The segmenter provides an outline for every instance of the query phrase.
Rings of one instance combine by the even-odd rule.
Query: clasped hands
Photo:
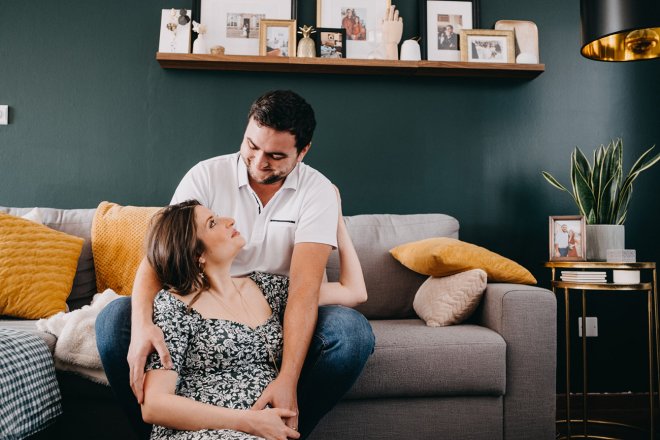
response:
[[[391,5],[386,10],[385,16],[382,21],[382,28],[383,42],[385,49],[385,59],[398,60],[398,48],[397,46],[402,37],[403,25],[402,19],[399,15],[399,11],[397,10],[395,5]]]

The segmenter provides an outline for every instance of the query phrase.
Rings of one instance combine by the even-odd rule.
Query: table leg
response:
[[[583,371],[583,430],[584,438],[588,438],[587,427],[588,416],[587,411],[587,369],[586,330],[586,291],[582,289],[582,319],[581,323],[582,341],[582,349]]]
[[[653,361],[653,308],[652,293],[650,289],[647,293],[648,321],[648,345],[649,367],[649,397],[650,419],[650,438],[654,440],[654,389],[653,382],[654,378]]]
[[[652,272],[652,281],[654,308],[653,312],[655,331],[655,357],[656,365],[655,363],[657,379],[656,385],[658,389],[659,400],[658,401],[660,406],[660,360],[659,345],[660,337],[658,303],[657,282],[657,278],[656,269],[654,268]],[[653,411],[651,415],[652,419],[652,423],[655,419]],[[653,424],[652,426],[652,431],[653,431]],[[652,436],[654,433],[652,432]]]
[[[570,399],[570,329],[569,306],[569,288],[564,288],[565,310],[565,338],[566,360],[566,419],[567,439],[571,439],[571,428],[570,424],[571,422]]]

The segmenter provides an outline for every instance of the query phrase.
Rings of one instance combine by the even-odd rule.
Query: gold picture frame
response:
[[[515,44],[514,31],[508,30],[464,29],[460,31],[460,41],[461,61],[466,62],[491,63],[515,63]]]
[[[296,57],[296,20],[285,20],[263,19],[260,22],[259,55],[265,56],[288,57]]]
[[[570,216],[549,216],[549,261],[586,261],[586,224],[584,216],[580,215],[574,215]]]

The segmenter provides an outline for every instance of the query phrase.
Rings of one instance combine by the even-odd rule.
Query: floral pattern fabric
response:
[[[224,319],[204,318],[199,313],[165,290],[158,293],[154,301],[154,321],[163,331],[175,371],[179,374],[175,394],[209,404],[235,409],[248,409],[254,404],[265,388],[276,376],[276,370],[272,359],[279,363],[282,352],[282,320],[288,294],[288,277],[258,272],[254,272],[249,276],[260,288],[273,312],[265,322],[254,329],[244,324]],[[259,439],[251,434],[229,430],[211,430],[189,431],[176,430],[154,425],[151,436],[151,440],[236,440]],[[146,370],[163,369],[158,353],[152,353],[148,360]]]

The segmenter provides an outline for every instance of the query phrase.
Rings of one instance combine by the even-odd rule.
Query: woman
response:
[[[267,385],[277,376],[278,363],[282,352],[282,320],[287,298],[288,277],[256,272],[244,278],[230,277],[231,262],[245,244],[245,239],[233,227],[233,219],[218,217],[194,200],[164,208],[155,218],[147,240],[147,258],[165,287],[154,299],[154,322],[162,329],[172,358],[173,370],[164,370],[157,354],[152,354],[147,365],[144,387],[145,395],[142,411],[144,421],[154,424],[151,439],[298,439],[300,434],[285,425],[283,419],[295,416],[292,411],[276,408],[250,410]],[[341,269],[339,283],[323,283],[320,290],[320,304],[340,304],[351,306],[366,300],[366,292],[359,262],[344,223],[340,220],[338,228],[338,242]]]
[[[568,247],[569,249],[567,255],[569,257],[579,257],[580,255],[579,256],[577,245],[580,243],[576,240],[575,236],[575,232],[573,230],[569,230],[568,234],[569,236],[568,243]]]

